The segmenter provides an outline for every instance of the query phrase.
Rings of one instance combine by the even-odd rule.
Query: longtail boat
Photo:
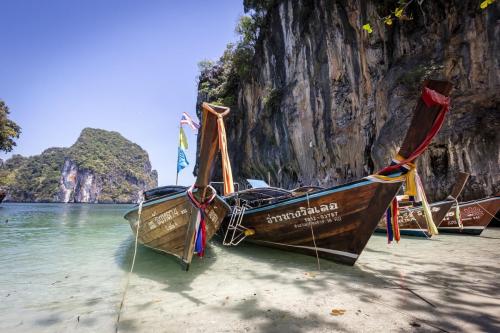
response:
[[[500,197],[491,197],[482,199],[459,203],[460,217],[462,227],[458,224],[456,216],[456,208],[455,204],[438,226],[439,232],[446,233],[454,233],[472,235],[480,235],[495,217],[495,215],[500,211]]]
[[[500,227],[500,211],[499,209],[494,217],[492,217],[492,218],[489,225],[491,227]],[[497,194],[493,197],[500,197],[500,192],[499,193],[495,193]]]
[[[422,207],[415,207],[411,206],[412,203],[408,202],[409,206],[402,206],[406,203],[403,201],[399,201],[400,205],[398,219],[399,230],[401,235],[433,237],[427,228],[426,218]],[[433,221],[438,225],[437,230],[441,231],[439,223],[449,216],[455,216],[455,212],[450,212],[451,207],[456,207],[457,199],[461,193],[469,177],[468,173],[461,172],[458,176],[455,184],[450,194],[445,200],[434,203],[430,205],[432,217]],[[377,226],[376,232],[387,233],[387,221],[385,215],[380,221]],[[456,219],[457,228],[459,222]],[[451,220],[449,223],[453,223]]]
[[[448,109],[449,97],[452,86],[451,82],[430,80],[425,82],[408,131],[399,152],[391,166],[384,168],[376,174],[354,182],[321,190],[300,189],[294,192],[273,188],[248,189],[225,198],[232,207],[232,212],[223,223],[222,231],[224,245],[237,245],[243,240],[266,246],[323,258],[350,265],[355,263],[375,229],[379,221],[400,188],[405,175],[414,174],[414,161],[426,148],[441,126]]]
[[[202,120],[198,175],[194,185],[189,188],[181,186],[166,186],[147,191],[143,194],[145,200],[126,213],[125,216],[138,240],[143,245],[158,251],[172,255],[180,259],[184,269],[188,269],[195,251],[202,256],[205,245],[219,228],[222,221],[231,209],[209,184],[211,176],[211,169],[218,150],[217,145],[222,140],[226,140],[220,136],[225,135],[223,117],[229,112],[229,108],[202,103]]]

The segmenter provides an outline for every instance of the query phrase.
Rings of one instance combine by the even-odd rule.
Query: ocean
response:
[[[318,268],[316,258],[248,245],[226,248],[216,241],[212,241],[205,258],[195,258],[189,272],[182,271],[176,260],[140,246],[119,325],[119,332],[294,332],[371,331],[383,330],[398,332],[420,328],[426,331],[500,331],[500,262],[500,229],[488,229],[480,236],[440,235],[432,239],[404,237],[400,243],[388,245],[384,235],[374,235],[355,266],[349,267],[321,260]],[[130,266],[134,243],[131,230],[123,215],[130,205],[56,204],[33,204],[3,203],[0,208],[0,332],[115,332],[117,313]]]

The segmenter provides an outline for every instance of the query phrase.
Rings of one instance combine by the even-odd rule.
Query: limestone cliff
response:
[[[15,155],[0,166],[0,185],[7,189],[8,195],[5,200],[13,201],[34,202],[70,202],[93,203],[126,203],[137,202],[143,190],[157,186],[157,174],[151,167],[147,153],[139,146],[126,139],[118,133],[96,129],[86,128],[82,132],[76,143],[69,148],[51,148],[36,156],[26,157]]]
[[[500,126],[500,3],[496,2],[483,12],[478,1],[424,1],[420,9],[416,0],[407,10],[414,19],[386,26],[380,18],[396,5],[395,1],[371,1],[285,0],[272,2],[261,24],[250,74],[232,83],[234,96],[231,115],[226,123],[231,161],[237,179],[249,177],[266,179],[269,171],[273,185],[289,188],[302,184],[329,186],[343,183],[368,175],[385,165],[395,153],[408,126],[421,82],[427,77],[449,79],[456,85],[452,95],[452,109],[440,133],[419,161],[418,166],[429,196],[433,200],[445,198],[459,169],[473,174],[461,198],[468,200],[500,192],[500,139],[497,132]],[[217,94],[210,90],[222,74],[224,66],[218,65],[200,74],[199,100],[215,100]],[[361,28],[365,22],[372,22],[373,33],[369,34]]]

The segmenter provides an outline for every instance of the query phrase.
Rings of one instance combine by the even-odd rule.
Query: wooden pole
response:
[[[176,179],[175,184],[177,187],[178,183],[178,178],[179,172],[178,173],[179,156],[179,148],[181,143],[180,139],[181,141],[181,125],[179,122],[179,137],[178,154],[176,168]]]

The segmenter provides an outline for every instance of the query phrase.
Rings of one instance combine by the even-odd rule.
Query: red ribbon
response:
[[[201,250],[197,253],[199,257],[203,257],[204,255],[206,244],[206,228],[205,215],[205,211],[209,204],[212,202],[216,195],[216,191],[212,188],[212,195],[208,198],[207,198],[205,202],[199,202],[194,196],[192,191],[195,187],[193,184],[187,191],[188,196],[194,205],[199,209],[200,213],[200,223],[199,227],[201,230]],[[195,243],[199,232],[197,231],[195,235]]]
[[[393,230],[394,238],[398,243],[400,240],[400,232],[398,222],[398,202],[396,197],[394,197],[392,203],[392,214]]]
[[[387,167],[377,172],[377,174],[385,173],[389,173],[399,169],[399,167],[407,163],[411,163],[419,156],[423,153],[439,130],[440,130],[444,122],[445,116],[449,109],[450,98],[439,93],[429,88],[424,87],[421,97],[423,101],[428,108],[435,106],[442,106],[441,110],[434,121],[432,128],[422,142],[410,156],[404,160],[396,164]]]

